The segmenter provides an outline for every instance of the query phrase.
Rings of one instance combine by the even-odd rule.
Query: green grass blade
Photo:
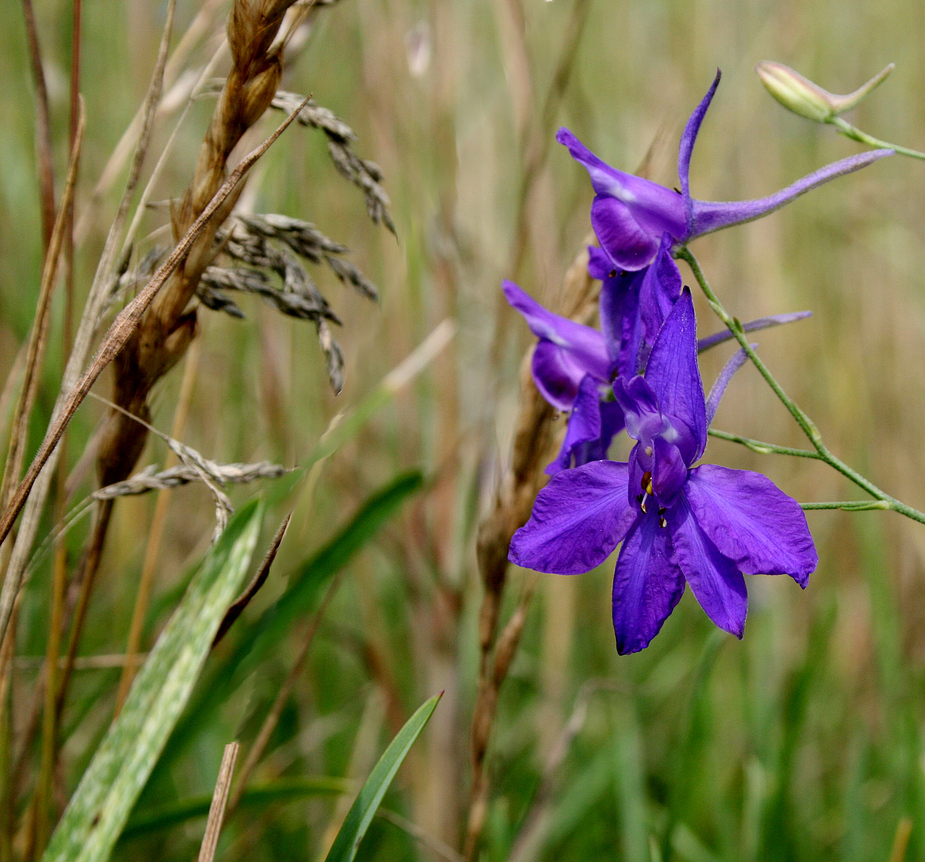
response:
[[[256,808],[275,803],[318,796],[340,795],[355,789],[355,783],[345,779],[326,776],[310,776],[278,779],[267,784],[251,786],[244,790],[238,806],[245,808]],[[161,805],[131,818],[122,833],[120,841],[163,830],[184,822],[208,816],[213,794],[204,794]]]
[[[288,633],[297,621],[306,617],[318,603],[323,590],[333,575],[364,547],[407,499],[423,487],[424,481],[419,470],[402,473],[370,497],[346,526],[290,575],[290,586],[277,602],[253,623],[240,620],[236,623],[232,649],[208,674],[208,684],[202,686],[180,722],[164,756],[163,767],[172,761],[194,737],[196,729],[207,723],[207,719],[278,644]]]
[[[353,862],[359,845],[394,776],[415,741],[426,725],[443,693],[429,699],[412,715],[390,744],[374,768],[350,809],[326,858],[326,862]]]
[[[137,676],[122,711],[106,735],[83,776],[43,856],[43,862],[103,862],[107,859],[187,700],[207,656],[218,625],[243,582],[258,537],[262,508],[254,501],[239,510],[194,577],[187,592]]]

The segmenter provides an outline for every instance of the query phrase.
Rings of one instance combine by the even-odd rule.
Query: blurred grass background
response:
[[[296,512],[270,581],[246,616],[256,618],[374,491],[405,468],[422,467],[429,485],[350,562],[256,779],[266,782],[305,775],[362,778],[402,719],[438,689],[448,691],[385,805],[450,847],[458,847],[467,801],[468,739],[477,665],[476,619],[481,590],[474,562],[474,529],[509,453],[527,327],[498,304],[500,279],[507,277],[550,304],[587,233],[591,192],[585,173],[554,143],[524,202],[526,152],[564,123],[613,165],[632,171],[654,143],[653,178],[674,186],[677,138],[719,65],[725,75],[698,142],[691,175],[694,196],[722,200],[764,195],[859,146],[785,112],[764,91],[751,68],[762,58],[786,62],[834,92],[848,92],[892,60],[898,70],[852,118],[865,131],[914,147],[925,144],[925,112],[918,85],[925,76],[925,7],[915,3],[554,0],[345,0],[324,14],[287,71],[283,87],[313,96],[357,129],[357,152],[383,166],[399,240],[368,222],[361,196],[332,171],[318,133],[290,130],[260,165],[248,191],[256,210],[305,217],[345,244],[382,291],[378,309],[329,279],[322,285],[343,323],[348,385],[338,399],[331,396],[313,331],[252,302],[245,322],[201,314],[201,359],[185,441],[214,460],[298,462],[309,454],[335,415],[357,404],[447,316],[459,325],[451,347],[273,510],[277,522],[293,506]],[[750,579],[750,614],[744,642],[716,632],[688,593],[651,647],[637,657],[617,657],[609,614],[612,565],[578,578],[540,577],[523,644],[507,681],[491,746],[492,791],[484,859],[845,860],[925,858],[923,529],[888,513],[809,513],[822,562],[804,594],[788,579]],[[694,249],[730,311],[742,320],[808,307],[814,318],[758,337],[766,362],[819,426],[832,449],[893,495],[922,509],[925,424],[924,166],[894,158],[832,184],[763,221],[699,240]],[[41,259],[31,86],[20,4],[3,3],[0,14],[0,371],[7,375],[34,313]],[[85,3],[82,84],[89,123],[76,205],[78,220],[102,167],[144,95],[163,21],[164,2]],[[306,618],[186,742],[183,753],[156,775],[139,808],[210,792],[225,741],[252,739],[305,634]],[[348,800],[277,801],[240,811],[225,827],[222,859],[306,859],[320,854]],[[120,500],[81,654],[123,651],[154,497]],[[212,533],[213,506],[202,488],[172,494],[148,644]],[[70,792],[112,714],[118,669],[80,671],[69,706],[62,787]],[[748,367],[732,383],[715,422],[722,430],[798,446],[799,431]],[[760,456],[714,439],[706,460],[762,471],[801,501],[849,498],[853,489],[824,465]],[[70,2],[37,3],[61,180],[66,156]],[[48,564],[36,570],[23,604],[14,687],[15,719],[24,723],[47,633]],[[189,858],[201,836],[202,819],[123,841],[117,858]],[[177,196],[187,184],[213,101],[195,104],[154,198]],[[363,859],[442,858],[393,819],[377,819],[362,848]],[[63,306],[60,297],[29,454],[45,428],[60,377]],[[110,190],[75,258],[78,298],[91,280],[116,198]],[[568,83],[544,129],[544,107],[570,26],[587,13]],[[75,465],[103,409],[87,402],[71,427],[69,457]],[[182,373],[177,369],[157,394],[154,424],[169,431]],[[213,25],[188,62],[199,69],[217,48],[227,4],[213,3]],[[732,348],[703,357],[707,386]],[[181,34],[200,6],[180,0],[177,32]],[[513,573],[511,607],[533,575]],[[157,155],[173,123],[159,122],[151,152]],[[152,440],[146,459],[162,463],[165,447]],[[700,306],[701,335],[719,327]],[[149,232],[164,224],[163,210],[144,219]],[[68,538],[76,558],[85,526]]]

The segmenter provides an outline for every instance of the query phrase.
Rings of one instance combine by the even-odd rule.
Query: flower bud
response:
[[[838,115],[856,106],[893,71],[894,64],[890,64],[879,73],[855,91],[846,95],[836,95],[825,90],[786,65],[771,61],[762,61],[756,65],[756,71],[767,89],[775,99],[788,109],[801,116],[817,122],[828,122]]]

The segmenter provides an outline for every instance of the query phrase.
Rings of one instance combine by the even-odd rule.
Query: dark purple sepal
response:
[[[747,593],[743,575],[734,562],[722,554],[702,529],[687,502],[686,489],[678,495],[677,503],[665,516],[677,562],[696,599],[714,624],[741,639],[743,635],[747,612]]]
[[[690,471],[685,493],[696,519],[718,549],[744,571],[753,574],[789,574],[803,589],[818,563],[818,555],[802,509],[798,503],[782,491],[768,478],[755,472],[731,469],[713,465],[703,465]]]
[[[704,393],[697,360],[696,320],[690,291],[686,288],[666,319],[654,344],[646,366],[645,378],[656,395],[661,412],[682,436],[691,435],[689,439],[674,440],[689,465],[700,458],[706,446],[707,434]]]
[[[626,536],[615,567],[612,598],[612,613],[618,653],[622,655],[638,652],[648,646],[679,601],[684,590],[685,581],[682,573],[675,561],[668,530],[659,526],[659,515],[651,510],[648,515],[640,515]]]
[[[514,533],[508,559],[515,564],[542,572],[565,574],[576,574],[589,571],[604,561],[624,537],[632,524],[636,514],[627,504],[627,464],[608,461],[594,461],[577,468],[558,472],[537,496],[529,522]]]

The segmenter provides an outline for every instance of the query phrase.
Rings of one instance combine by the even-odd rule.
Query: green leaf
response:
[[[442,692],[428,700],[412,715],[390,744],[374,768],[350,809],[326,858],[326,862],[352,862],[362,839],[391,782],[414,742],[423,730],[442,696]]]
[[[120,714],[104,738],[82,778],[42,858],[43,862],[103,862],[107,859],[186,702],[206,658],[219,623],[243,583],[259,533],[262,509],[255,500],[238,511],[191,581],[190,587],[136,678]]]
[[[310,776],[278,779],[267,784],[251,786],[244,790],[239,803],[240,807],[254,808],[285,801],[322,795],[326,796],[343,794],[355,789],[356,784],[345,779],[323,776]],[[132,817],[122,833],[120,841],[169,828],[177,824],[208,816],[213,794],[204,794],[158,806]]]
[[[209,672],[207,683],[199,687],[199,692],[174,733],[160,768],[166,767],[196,735],[196,730],[206,725],[209,717],[276,647],[298,621],[305,618],[317,604],[322,591],[333,575],[364,547],[407,499],[423,487],[423,475],[418,471],[403,472],[368,499],[345,527],[290,575],[290,586],[277,602],[257,620],[250,623],[240,619],[235,625],[232,651]]]

